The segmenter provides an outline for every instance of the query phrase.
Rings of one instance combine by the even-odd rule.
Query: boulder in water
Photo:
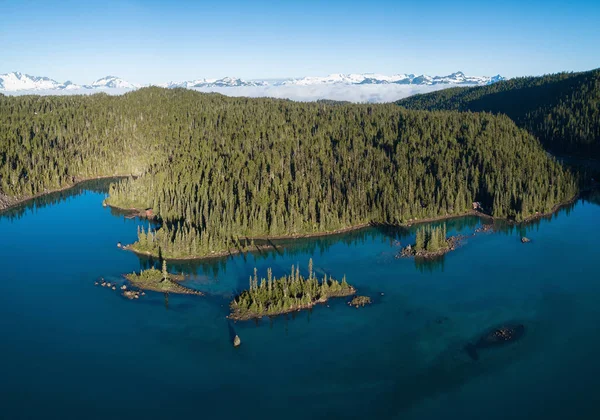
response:
[[[522,237],[521,240],[522,243],[527,243],[531,242],[531,239],[530,239],[526,237]]]

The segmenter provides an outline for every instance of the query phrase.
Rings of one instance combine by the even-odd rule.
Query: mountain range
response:
[[[201,79],[179,82],[171,82],[155,85],[170,88],[216,88],[239,87],[292,86],[315,86],[332,85],[336,86],[363,85],[377,85],[386,84],[424,86],[447,85],[480,86],[487,85],[506,79],[500,75],[492,76],[467,76],[460,71],[446,76],[435,76],[407,74],[386,75],[366,73],[360,74],[333,74],[323,77],[309,77],[271,81],[261,80],[245,80],[237,78],[227,77],[219,79]],[[61,83],[47,77],[32,76],[18,72],[13,72],[0,75],[0,91],[13,92],[18,91],[53,90],[62,91],[115,89],[128,90],[140,88],[142,85],[132,83],[115,76],[107,76],[87,85],[79,85],[68,81]]]

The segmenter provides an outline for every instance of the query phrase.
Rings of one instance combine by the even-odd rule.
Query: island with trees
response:
[[[183,276],[174,275],[168,272],[166,260],[163,259],[162,270],[159,270],[153,267],[149,269],[143,270],[139,273],[134,273],[126,274],[125,277],[132,285],[140,289],[145,290],[167,293],[202,295],[200,291],[186,287],[178,283],[180,281],[184,279]]]
[[[427,226],[423,226],[417,230],[416,235],[415,244],[409,245],[401,250],[399,257],[435,258],[443,255],[455,249],[459,243],[459,238],[455,236],[451,237],[447,237],[446,224],[437,227]]]
[[[249,288],[238,295],[231,302],[229,319],[240,321],[260,318],[266,316],[273,316],[311,308],[320,303],[325,303],[329,298],[351,296],[356,293],[356,289],[347,283],[345,276],[339,281],[325,275],[319,281],[312,269],[312,258],[309,262],[308,277],[302,276],[298,267],[292,266],[290,274],[277,278],[273,277],[272,270],[268,269],[266,278],[258,278],[257,268],[249,280]]]

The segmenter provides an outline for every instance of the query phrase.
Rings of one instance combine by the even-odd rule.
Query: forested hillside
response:
[[[398,104],[408,109],[469,111],[476,112],[484,111],[506,114],[520,126],[538,137],[545,146],[557,153],[572,153],[582,156],[600,158],[600,69],[581,73],[563,73],[538,77],[516,78],[481,87],[448,89],[422,95],[417,95],[398,101]]]
[[[544,212],[576,193],[576,179],[546,154],[537,141],[506,117],[471,113],[407,111],[395,105],[366,105],[305,103],[268,99],[233,98],[178,89],[147,88],[118,97],[95,95],[91,97],[0,97],[0,184],[3,195],[22,196],[69,184],[76,178],[129,173],[142,175],[111,186],[109,203],[121,207],[153,208],[165,225],[156,235],[141,233],[138,249],[175,257],[207,254],[234,246],[239,238],[324,232],[370,222],[399,224],[413,219],[464,213],[477,200],[495,215],[519,220],[536,212]]]
[[[144,105],[131,96],[117,98],[102,94],[90,96],[26,96],[16,97],[0,96],[0,192],[11,197],[29,196],[68,185],[78,179],[119,174],[140,173],[151,161],[156,143],[154,137],[145,135],[143,117]]]

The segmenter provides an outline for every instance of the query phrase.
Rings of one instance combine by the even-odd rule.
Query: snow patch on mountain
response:
[[[47,77],[39,77],[17,72],[6,73],[0,75],[0,90],[8,92],[29,91],[60,91],[64,90],[73,91],[85,89],[135,89],[140,86],[128,82],[115,76],[108,76],[98,80],[91,84],[82,86],[69,81],[61,83]]]
[[[208,88],[223,87],[260,86],[267,86],[269,83],[262,81],[247,81],[242,79],[230,77],[225,77],[221,79],[200,79],[182,82],[170,82],[158,85],[158,86],[170,88]]]
[[[97,80],[90,85],[84,87],[94,89],[110,89],[114,88],[123,89],[136,89],[140,87],[140,85],[134,84],[115,76],[107,76]]]
[[[381,84],[431,85],[445,84],[448,85],[484,85],[497,82],[505,79],[499,75],[493,77],[483,76],[467,76],[461,71],[445,76],[433,76],[424,75],[416,76],[413,74],[398,74],[391,76],[367,73],[361,74],[333,74],[323,77],[306,77],[298,79],[292,79],[281,82],[282,85],[295,85],[299,86],[322,85],[336,85]]]
[[[32,76],[18,72],[9,73],[0,75],[0,89],[8,92],[22,90],[52,89],[58,89],[61,84],[49,78]]]

